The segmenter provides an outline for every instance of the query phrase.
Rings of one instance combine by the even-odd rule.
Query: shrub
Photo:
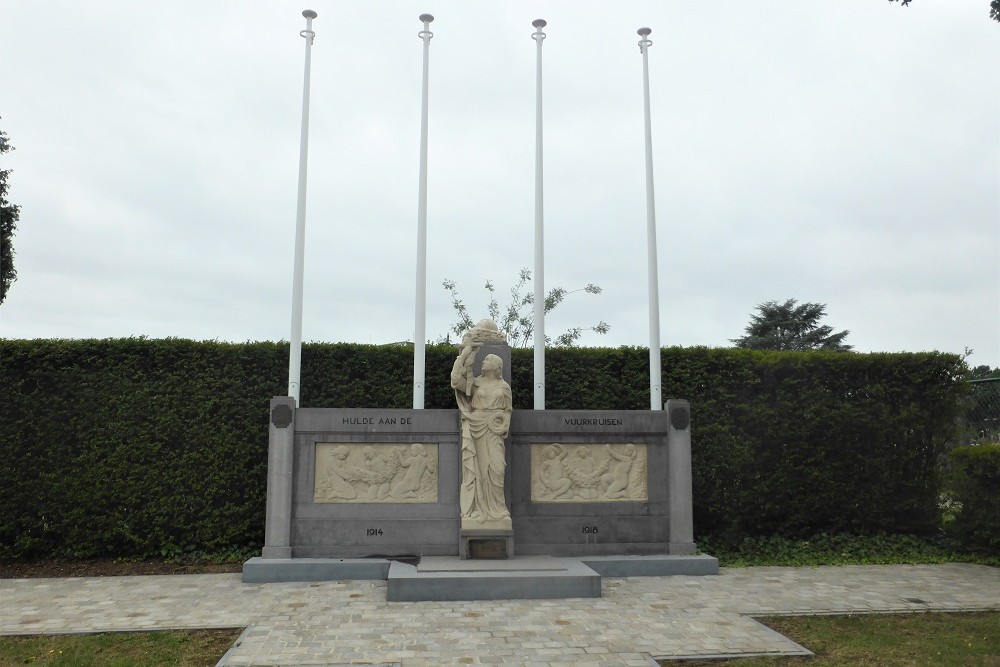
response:
[[[951,527],[959,541],[968,548],[1000,556],[1000,444],[988,444],[955,448],[950,452],[954,477],[955,498],[962,507]]]

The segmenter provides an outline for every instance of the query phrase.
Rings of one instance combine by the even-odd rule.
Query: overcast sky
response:
[[[0,310],[0,335],[7,338],[176,337],[233,341],[288,340],[304,49],[302,8],[315,9],[303,339],[384,343],[413,339],[421,60],[420,12],[435,14],[430,52],[430,99],[427,338],[441,337],[455,318],[442,280],[454,279],[474,318],[486,316],[487,278],[503,293],[533,261],[535,65],[532,19],[548,20],[544,45],[546,285],[574,289],[596,282],[602,295],[574,294],[547,318],[548,333],[606,320],[612,332],[584,335],[583,345],[648,345],[641,57],[636,28],[652,27],[650,61],[662,344],[724,346],[742,333],[757,303],[791,298],[828,304],[826,323],[849,332],[857,351],[975,351],[969,362],[1000,367],[1000,25],[989,20],[986,0],[915,0],[908,8],[881,0],[636,1],[628,2],[446,0],[309,3],[176,0],[158,3],[0,0],[0,124],[16,150],[1,159],[11,174],[9,199],[23,208],[15,242],[17,278]]]

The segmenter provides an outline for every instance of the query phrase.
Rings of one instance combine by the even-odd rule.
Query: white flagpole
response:
[[[542,77],[542,43],[546,35],[541,29],[547,25],[545,20],[537,19],[531,24],[537,29],[531,36],[536,42],[536,140],[534,266],[534,409],[543,411],[545,407],[545,334],[544,319],[545,315],[544,270],[543,175]]]
[[[661,389],[660,334],[656,232],[653,175],[651,129],[648,57],[648,48],[653,42],[647,38],[651,32],[651,28],[643,27],[636,32],[642,39],[638,42],[643,59],[643,75],[645,134],[646,202],[647,218],[647,246],[648,268],[650,379],[650,398],[651,410],[656,411],[663,409]]]
[[[306,10],[301,13],[306,19],[306,29],[299,33],[305,40],[305,56],[299,170],[294,259],[290,354],[288,395],[295,400],[296,406],[300,407],[300,381],[303,290],[304,237],[305,231],[306,193],[308,150],[308,135],[311,59],[311,49],[315,35],[312,29],[312,22],[317,16],[316,11]]]
[[[416,286],[416,303],[414,348],[413,409],[424,409],[426,316],[426,257],[427,215],[427,157],[428,135],[429,44],[433,34],[429,29],[429,25],[435,18],[429,14],[423,14],[418,18],[423,24],[423,29],[417,34],[423,41],[423,68],[419,180]]]

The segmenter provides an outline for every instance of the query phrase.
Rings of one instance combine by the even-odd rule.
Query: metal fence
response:
[[[1000,377],[970,380],[971,389],[966,408],[960,420],[962,428],[962,444],[1000,443]]]

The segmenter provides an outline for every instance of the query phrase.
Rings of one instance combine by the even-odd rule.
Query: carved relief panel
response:
[[[532,444],[531,449],[531,500],[535,502],[638,502],[648,500],[647,469],[647,445],[625,444]]]
[[[315,451],[315,472],[314,503],[436,503],[438,496],[438,444],[395,444],[317,443]]]

